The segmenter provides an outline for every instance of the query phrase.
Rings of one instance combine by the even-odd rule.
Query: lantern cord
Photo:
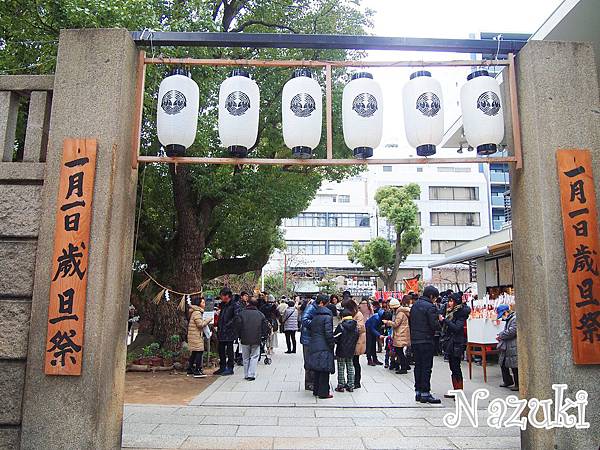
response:
[[[511,218],[510,217],[511,223],[508,233],[509,234],[510,250],[510,254],[512,270],[511,279],[513,290],[513,294],[514,296],[515,276],[515,269],[513,249],[513,245],[512,222],[512,194],[513,193],[509,193],[511,202],[510,206]],[[510,182],[507,178],[507,174],[505,171],[503,175],[504,179],[505,185]],[[506,220],[506,199],[505,201],[505,222]],[[509,192],[510,192],[510,185],[509,187]],[[505,193],[506,195],[506,190]]]
[[[144,165],[142,176],[142,183],[140,197],[140,202],[138,210],[138,214],[135,232],[134,247],[133,258],[135,258],[139,236],[139,231],[141,216],[143,200],[145,182],[145,178],[147,165]],[[133,266],[132,269],[133,271]]]
[[[180,292],[176,291],[165,286],[159,282],[146,271],[144,269],[144,274],[151,280],[160,288],[166,292],[167,291],[173,294],[184,296],[186,296],[199,295],[203,293],[203,291],[193,292],[188,293]]]
[[[494,65],[495,78],[497,77],[499,73],[497,71],[497,62],[500,48],[500,44],[503,37],[502,34],[499,34],[494,38],[497,42],[497,51],[494,57],[494,61],[496,62],[495,67]]]

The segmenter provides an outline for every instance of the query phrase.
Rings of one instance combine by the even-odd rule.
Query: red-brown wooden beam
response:
[[[455,164],[470,163],[474,164],[485,163],[516,163],[517,159],[513,156],[505,157],[482,157],[460,158],[411,158],[389,159],[312,159],[279,159],[257,158],[233,158],[211,157],[173,157],[139,156],[138,161],[142,163],[198,164],[229,165],[271,165],[294,166],[336,166],[365,165],[428,164]]]

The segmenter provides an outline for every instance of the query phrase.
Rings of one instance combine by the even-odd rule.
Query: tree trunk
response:
[[[394,289],[394,285],[395,279],[389,271],[388,268],[384,268],[384,271],[379,272],[378,276],[383,281],[384,285],[386,291],[393,291]]]
[[[396,231],[396,236],[395,251],[394,264],[390,274],[390,278],[391,290],[393,289],[397,276],[401,262],[402,257],[401,250],[401,232]]]
[[[387,291],[394,291],[394,289],[395,279],[390,276],[385,279],[384,280],[384,284]]]
[[[197,216],[196,201],[195,196],[190,186],[191,181],[188,167],[171,165],[170,174],[173,185],[173,192],[175,209],[177,213],[177,222],[174,255],[173,275],[169,286],[180,292],[199,292],[202,288],[202,257],[205,246],[205,234],[199,222],[205,218]],[[173,335],[178,334],[184,341],[186,337],[186,323],[184,313],[178,309],[182,297],[172,295],[168,303],[163,298],[156,307],[153,334],[161,346]]]

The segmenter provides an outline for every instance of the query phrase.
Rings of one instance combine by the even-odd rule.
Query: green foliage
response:
[[[366,269],[376,272],[383,271],[394,265],[394,246],[388,242],[384,237],[378,237],[363,245],[355,241],[352,248],[348,251],[348,259],[352,262],[360,265]]]
[[[320,292],[330,294],[339,294],[339,290],[337,286],[336,282],[331,279],[325,278],[320,282],[318,283],[319,289]]]
[[[160,347],[160,343],[155,342],[151,344],[142,348],[142,356],[145,358],[149,358],[158,355]]]
[[[384,282],[387,289],[393,289],[399,267],[413,250],[418,246],[422,231],[418,224],[418,208],[415,202],[420,196],[420,189],[417,184],[412,183],[402,187],[390,186],[382,187],[376,192],[375,197],[380,213],[394,229],[396,236],[394,244],[389,243],[386,239],[379,237],[362,246],[356,241],[352,248],[347,255],[350,261],[360,264],[367,269],[375,272]]]
[[[272,250],[284,246],[278,228],[284,218],[294,217],[308,206],[323,180],[340,180],[362,169],[349,167],[331,167],[292,169],[264,166],[194,166],[175,168],[154,164],[143,166],[138,177],[139,232],[135,260],[171,287],[184,291],[199,289],[203,281],[223,274],[259,270]],[[0,3],[0,73],[44,74],[54,72],[60,30],[72,28],[100,28],[119,27],[131,30],[220,32],[311,33],[364,35],[371,25],[371,11],[361,7],[360,0],[285,0],[269,1],[247,0],[5,0]],[[281,132],[281,92],[292,71],[286,68],[252,68],[252,75],[260,87],[261,103],[258,141],[250,154],[254,157],[285,158],[292,155],[284,145]],[[200,89],[200,109],[196,141],[187,153],[192,156],[226,157],[226,150],[220,147],[217,130],[218,88],[230,69],[222,67],[194,66],[190,70]],[[360,57],[360,52],[340,50],[167,47],[157,49],[148,47],[149,56],[248,59],[313,59],[336,60]],[[168,74],[169,66],[147,66],[142,129],[141,154],[155,155],[160,151],[155,122],[159,82]],[[345,68],[334,70],[333,132],[335,157],[351,157],[351,151],[343,145],[341,111],[341,91],[348,78]],[[181,320],[175,320],[176,309],[159,306],[152,319],[155,337],[161,342],[182,327]],[[174,203],[174,183],[180,173],[188,199],[184,205]],[[320,146],[314,150],[318,157],[325,157],[325,126]],[[188,223],[186,231],[180,222],[182,216],[196,218],[196,229]],[[212,270],[200,270],[210,263],[219,261],[238,263],[237,270],[229,264],[211,266]],[[316,71],[315,76],[324,87],[324,74]],[[196,248],[190,249],[189,242],[201,242]]]
[[[175,352],[173,352],[167,349],[162,349],[160,352],[160,356],[163,358],[167,359],[171,359],[175,357]]]
[[[294,286],[293,281],[290,276],[286,277],[286,282],[284,287],[283,277],[283,273],[270,273],[264,275],[264,281],[265,291],[270,294],[271,294],[277,299],[281,298],[281,296],[285,295],[288,297],[293,296],[294,292]]]

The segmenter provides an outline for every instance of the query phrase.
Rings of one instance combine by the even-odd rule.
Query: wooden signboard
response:
[[[50,295],[45,360],[45,375],[80,375],[82,366],[89,247],[93,192],[96,161],[96,139],[65,139],[63,147],[55,228],[53,259],[51,276]]]
[[[589,150],[557,150],[557,164],[561,198],[565,253],[569,292],[573,354],[574,364],[600,364],[600,250],[595,188],[592,169],[591,155]]]

